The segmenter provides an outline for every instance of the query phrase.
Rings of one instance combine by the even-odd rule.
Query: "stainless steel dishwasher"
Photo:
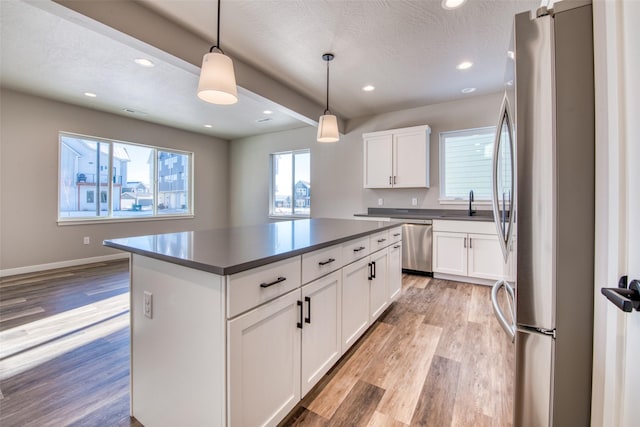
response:
[[[403,226],[403,240],[402,267],[403,271],[432,275],[432,220],[406,220]]]

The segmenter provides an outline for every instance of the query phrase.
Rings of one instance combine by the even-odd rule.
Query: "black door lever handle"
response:
[[[640,280],[632,280],[627,289],[623,288],[601,288],[601,293],[621,310],[625,312],[630,312],[634,310],[640,311]]]

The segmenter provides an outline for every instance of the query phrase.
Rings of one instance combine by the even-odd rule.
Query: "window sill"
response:
[[[87,225],[110,223],[135,222],[157,221],[170,220],[193,219],[196,215],[191,214],[187,215],[169,215],[163,216],[141,217],[104,218],[102,219],[95,218],[79,219],[57,219],[57,226]]]
[[[468,207],[469,201],[470,200],[454,199],[439,199],[439,203],[442,205],[467,205]],[[493,201],[489,200],[475,200],[471,203],[475,206],[479,206],[477,205],[484,206],[491,206]]]

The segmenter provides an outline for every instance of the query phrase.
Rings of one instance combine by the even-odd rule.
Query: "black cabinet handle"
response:
[[[268,283],[261,283],[260,286],[262,288],[266,288],[282,282],[286,280],[286,277],[278,277],[275,281]]]
[[[601,288],[601,293],[621,310],[625,312],[630,312],[634,310],[640,311],[640,280],[632,280],[628,289],[624,288]]]
[[[397,249],[401,247],[400,245],[396,245],[392,247],[395,249]]]
[[[358,248],[352,250],[355,252],[359,252],[365,249],[365,247],[361,246]]]
[[[303,316],[303,305],[302,301],[298,300],[297,303],[300,313],[300,322],[297,322],[297,327],[301,329],[303,328],[303,322],[302,324]]]
[[[372,272],[373,274],[372,264],[370,261],[368,264],[369,273],[368,271],[368,280],[372,280],[373,278]]]
[[[307,296],[307,297],[304,298],[305,302],[307,302],[308,306],[308,316],[304,319],[305,323],[311,323],[311,298]]]
[[[376,264],[374,260],[371,264],[372,264],[372,275],[371,275],[375,280],[376,276]]]
[[[377,241],[378,243],[382,243],[386,241],[387,239],[385,238],[381,238],[383,239],[378,239]]]
[[[326,261],[321,262],[317,263],[321,266],[323,266],[331,263],[335,261],[335,259],[334,258],[330,258]]]
[[[396,233],[392,235],[395,237],[397,237],[401,235],[401,233]]]

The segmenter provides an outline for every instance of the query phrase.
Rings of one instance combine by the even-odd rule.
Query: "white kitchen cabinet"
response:
[[[388,130],[363,134],[364,171],[364,188],[429,188],[429,149],[430,127],[425,125],[406,128]]]
[[[513,276],[512,262],[505,264],[493,223],[489,222],[467,221],[436,221],[434,222],[433,243],[433,269],[434,273],[459,276],[490,281],[502,279],[512,280]]]
[[[229,401],[228,426],[275,426],[297,404],[301,397],[301,338],[300,329],[302,325],[301,312],[300,289],[291,292],[234,319],[228,322],[228,391]]]
[[[370,323],[373,323],[378,316],[388,307],[389,303],[388,272],[388,262],[389,256],[388,247],[373,253],[370,258],[371,270],[369,285],[370,298],[369,317]]]
[[[389,299],[390,303],[396,300],[400,296],[402,288],[402,243],[398,242],[389,247],[388,270],[388,277]]]
[[[335,363],[341,357],[341,312],[342,276],[340,270],[321,278],[302,287],[303,314],[304,318],[302,329],[301,378],[302,397],[310,390]]]
[[[467,233],[461,233],[445,232],[433,231],[433,247],[432,260],[434,273],[443,273],[463,276],[467,276],[467,252],[466,245]]]
[[[341,350],[343,354],[365,331],[369,325],[369,275],[370,271],[369,260],[369,256],[346,266],[342,270],[342,319]]]

